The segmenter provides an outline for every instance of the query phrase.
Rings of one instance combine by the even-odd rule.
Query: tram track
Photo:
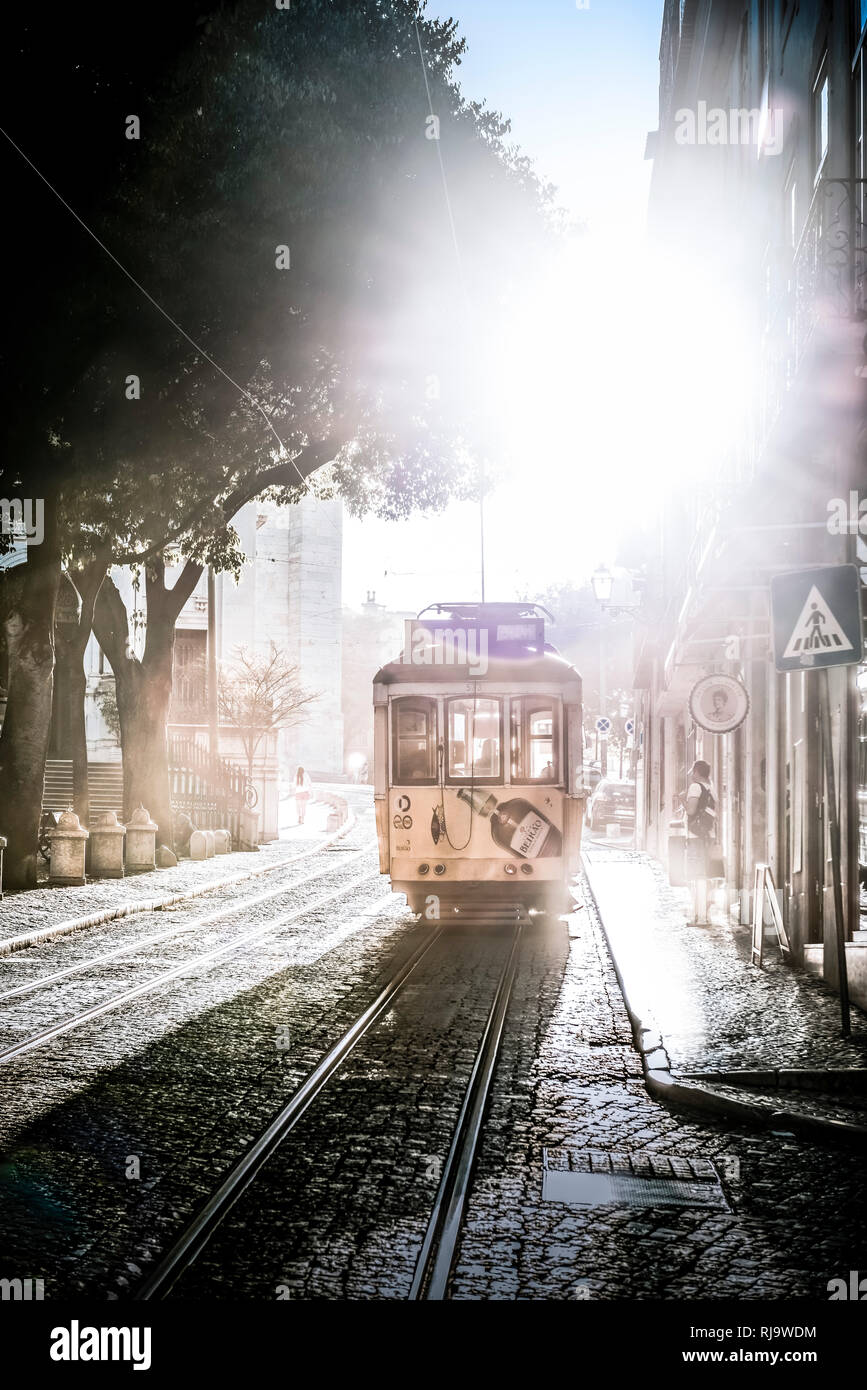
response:
[[[136,915],[144,915],[171,908],[209,893],[230,890],[239,884],[283,870],[300,861],[320,854],[350,848],[338,842],[357,827],[358,821],[353,813],[345,825],[322,841],[299,853],[281,857],[269,863],[238,871],[223,879],[217,879],[186,887],[167,895],[134,899],[115,907],[100,909],[81,917],[68,919],[42,928],[38,927],[17,936],[0,938],[0,962],[21,952],[41,947],[55,940],[86,930],[99,928]]]
[[[151,1301],[167,1297],[204,1248],[286,1137],[339,1072],[363,1036],[386,1013],[446,928],[440,926],[427,937],[404,963],[396,969],[376,997],[323,1056],[264,1131],[240,1157],[215,1190],[194,1215],[175,1242],[135,1294],[136,1301]],[[523,923],[519,916],[477,1049],[432,1210],[427,1224],[409,1294],[409,1301],[445,1299],[461,1232],[469,1190],[516,973]]]
[[[342,896],[379,879],[377,871],[366,873],[340,885],[331,892],[314,901],[280,914],[245,934],[199,955],[184,960],[177,965],[104,1000],[79,1011],[0,1051],[0,1064],[8,1063],[91,1021],[108,1013],[202,966],[258,943],[280,928],[319,910]],[[291,891],[295,884],[285,886],[270,895]],[[232,911],[239,910],[235,904]]]
[[[99,968],[107,962],[129,956],[146,947],[173,940],[191,932],[201,930],[239,913],[245,912],[266,902],[334,874],[335,866],[331,865],[315,872],[248,897],[225,904],[186,923],[180,923],[163,931],[125,943],[111,950],[38,978],[0,992],[0,1007],[6,1001],[52,985],[81,972]],[[354,856],[366,854],[375,844],[372,840],[369,844],[347,851]]]

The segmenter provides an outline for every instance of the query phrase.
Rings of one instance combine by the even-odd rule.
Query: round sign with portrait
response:
[[[689,710],[694,722],[707,731],[719,734],[731,732],[743,723],[749,710],[749,695],[744,685],[734,677],[726,675],[713,675],[702,678],[692,689],[689,699]]]

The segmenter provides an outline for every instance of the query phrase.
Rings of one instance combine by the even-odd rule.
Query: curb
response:
[[[73,918],[39,929],[0,941],[0,957],[43,943],[58,936],[137,914],[152,912],[270,873],[318,853],[348,833],[356,823],[356,816],[350,812],[349,817],[337,832],[329,835],[314,847],[297,855],[287,857],[264,866],[237,872],[223,879],[217,879],[167,895],[139,900],[111,908],[107,908],[79,918]]]
[[[647,1091],[654,1098],[666,1104],[676,1104],[728,1119],[766,1127],[780,1128],[784,1125],[793,1131],[803,1131],[807,1137],[828,1137],[863,1140],[867,1135],[867,1126],[809,1115],[798,1111],[774,1110],[753,1101],[735,1099],[672,1075],[670,1059],[659,1031],[644,1024],[631,1005],[621,970],[594,891],[590,867],[583,852],[581,856],[583,874],[608,951],[630,1022],[635,1047],[640,1056]],[[797,1069],[780,1069],[776,1072],[744,1071],[743,1076],[759,1077],[784,1074],[790,1077],[800,1075]],[[816,1075],[811,1068],[803,1074]],[[722,1080],[722,1074],[716,1073],[717,1079]]]
[[[825,1091],[835,1090],[859,1093],[867,1091],[867,1069],[850,1067],[828,1067],[824,1068],[803,1068],[753,1069],[683,1073],[684,1079],[708,1083],[749,1086],[764,1089],[809,1089]]]

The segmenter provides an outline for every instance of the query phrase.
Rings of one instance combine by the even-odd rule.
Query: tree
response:
[[[26,206],[39,196],[39,216],[30,216],[42,263],[24,246],[21,253],[38,285],[38,310],[15,316],[3,383],[11,439],[27,464],[47,447],[59,482],[54,523],[61,540],[52,564],[141,563],[145,571],[148,632],[144,658],[135,657],[113,583],[105,579],[95,603],[95,630],[116,672],[127,800],[145,800],[170,844],[165,735],[175,617],[206,563],[234,570],[240,561],[230,520],[243,503],[265,491],[290,504],[311,475],[329,465],[325,482],[355,510],[401,516],[475,487],[475,454],[491,447],[498,411],[479,386],[487,345],[502,335],[511,284],[525,269],[543,225],[548,194],[506,140],[507,122],[462,99],[452,76],[463,46],[453,21],[427,21],[415,0],[311,0],[285,11],[242,0],[231,7],[215,3],[195,26],[186,5],[167,21],[170,40],[149,74],[126,55],[118,70],[103,36],[86,58],[87,83],[77,75],[80,40],[70,35],[69,57],[30,36],[15,57],[49,111],[32,139],[37,159],[68,192],[83,157],[82,208],[132,279],[91,241],[13,152],[14,182]],[[416,40],[417,23],[448,161],[452,215],[460,234],[462,274],[456,268]],[[52,145],[64,100],[85,105],[83,151],[63,168]],[[99,96],[103,76],[142,110],[142,141],[119,139],[116,94]],[[51,609],[32,605],[42,614],[31,634],[43,682],[52,672]],[[188,561],[173,590],[165,587],[165,551],[180,545]],[[35,841],[39,810],[32,798],[11,811]],[[55,275],[50,243],[60,237],[74,252]],[[44,718],[40,707],[21,708],[13,732]],[[29,91],[19,74],[12,90]]]
[[[219,708],[221,720],[232,727],[238,734],[246,757],[248,779],[252,781],[255,756],[262,741],[268,734],[290,727],[304,720],[319,695],[304,690],[299,680],[299,670],[272,641],[268,653],[251,653],[243,646],[236,649],[233,661],[221,670],[219,680]]]

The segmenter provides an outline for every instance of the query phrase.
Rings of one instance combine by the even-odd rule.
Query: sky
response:
[[[429,14],[457,19],[468,46],[457,77],[466,97],[484,102],[512,120],[512,136],[543,177],[558,186],[558,203],[586,227],[583,237],[570,249],[565,324],[562,304],[550,328],[560,344],[562,413],[540,433],[527,429],[528,470],[520,468],[487,497],[485,508],[486,598],[534,597],[553,584],[582,581],[602,562],[611,563],[619,536],[645,504],[646,468],[642,468],[641,421],[622,408],[634,374],[630,341],[636,308],[634,291],[651,168],[643,158],[647,132],[656,128],[662,0],[561,0],[429,0]],[[391,610],[416,610],[435,600],[480,598],[479,508],[470,504],[453,504],[443,513],[398,523],[345,519],[343,602],[357,609],[370,591]]]

